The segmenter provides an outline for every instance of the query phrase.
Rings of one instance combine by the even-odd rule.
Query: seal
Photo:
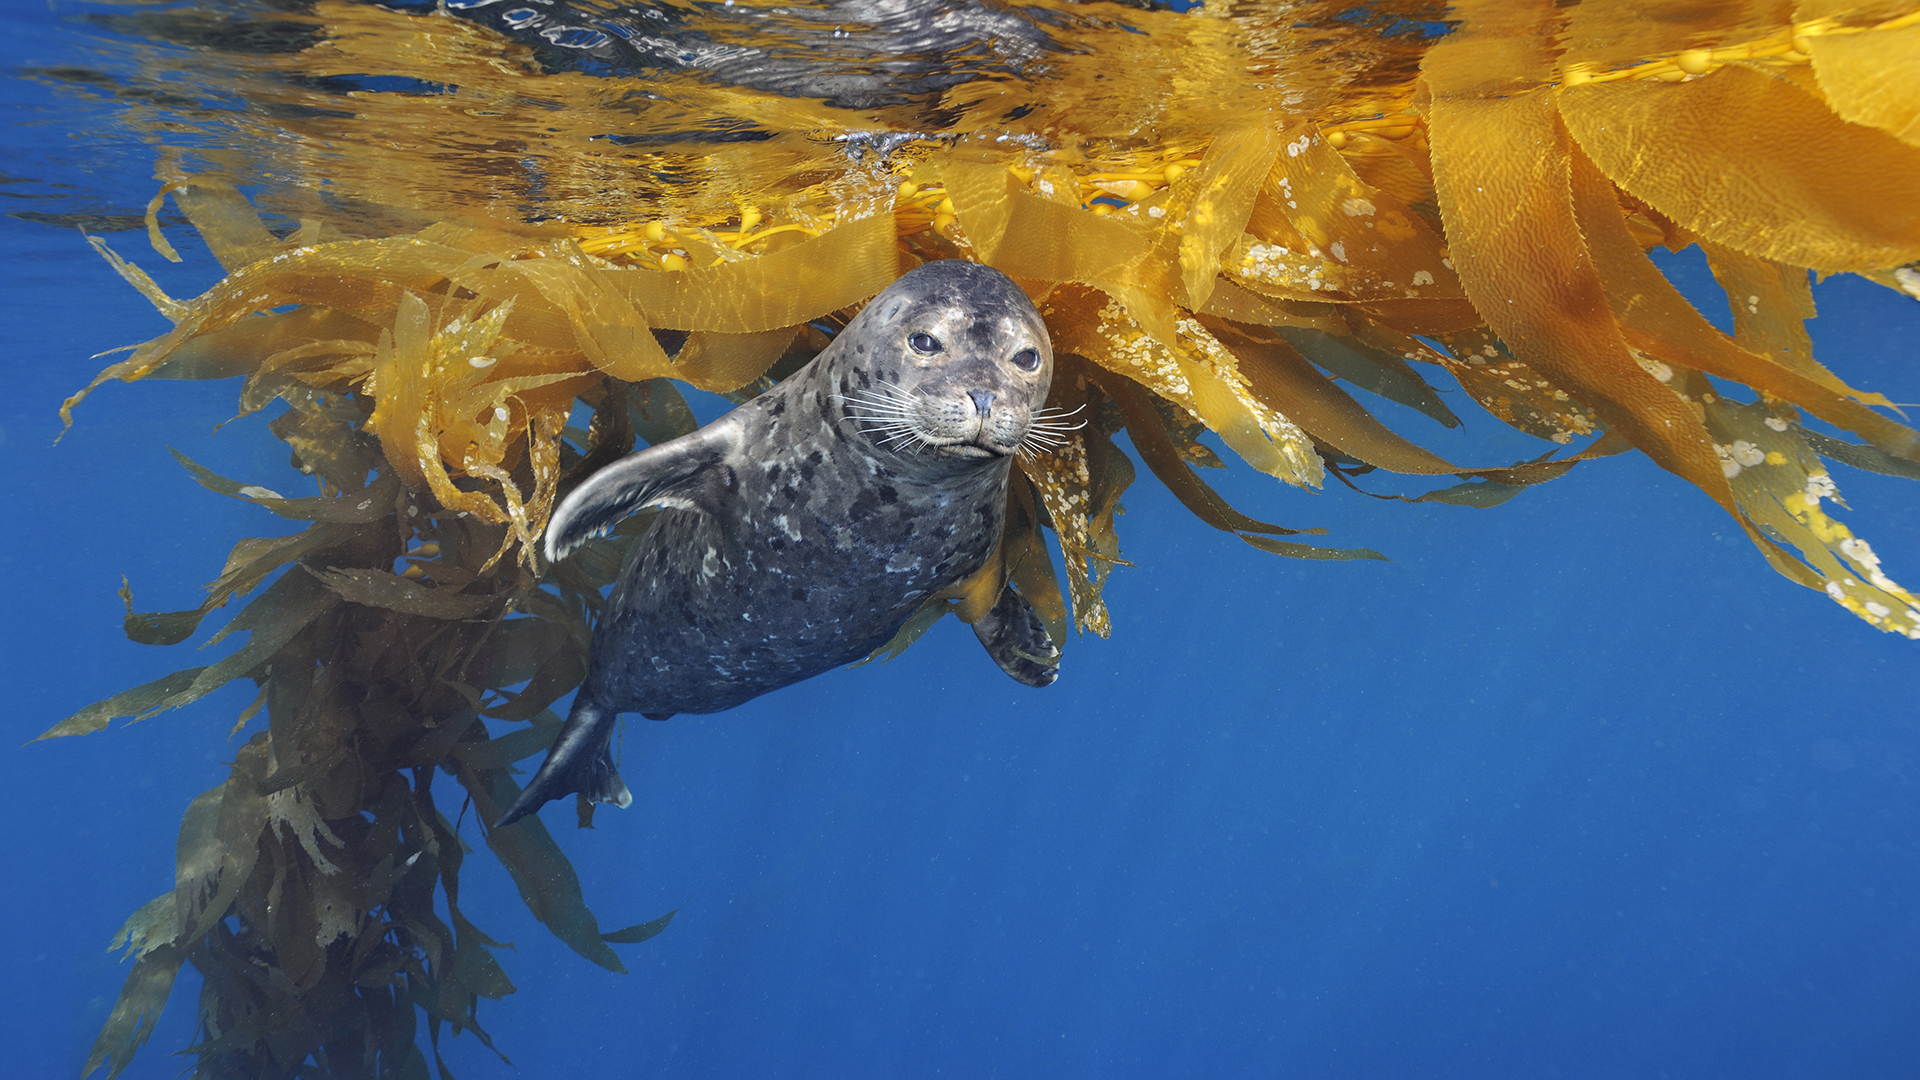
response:
[[[555,562],[643,506],[663,508],[649,531],[634,544],[594,631],[587,675],[546,761],[496,826],[508,825],[569,792],[626,807],[632,796],[615,769],[609,742],[619,713],[636,711],[652,719],[719,711],[868,655],[890,640],[926,599],[953,588],[985,568],[1002,535],[1007,484],[1014,455],[1051,444],[1070,425],[1044,408],[1054,363],[1046,326],[1028,297],[1004,274],[982,265],[951,259],[916,267],[874,298],[818,356],[773,389],[693,433],[629,455],[591,475],[558,506],[545,533],[546,556]],[[973,627],[992,659],[1017,681],[1040,688],[1055,681],[1059,651],[1027,601],[1004,583],[995,604]]]

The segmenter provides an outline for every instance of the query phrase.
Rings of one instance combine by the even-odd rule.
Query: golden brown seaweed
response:
[[[136,963],[88,1063],[119,1071],[146,1037],[182,962],[202,972],[200,1075],[426,1075],[415,1024],[476,1033],[478,1002],[514,992],[490,939],[458,909],[461,830],[434,806],[433,779],[450,775],[486,821],[517,793],[514,764],[545,749],[559,726],[550,708],[581,681],[591,619],[646,513],[552,567],[534,544],[557,497],[625,450],[692,430],[674,380],[744,401],[823,346],[827,332],[907,267],[932,258],[971,258],[1006,270],[1043,308],[1059,355],[1051,404],[1087,421],[1055,448],[1018,463],[1000,552],[977,577],[928,603],[879,656],[893,656],[949,611],[968,619],[1010,582],[1064,642],[1067,627],[1110,633],[1102,585],[1122,559],[1116,515],[1136,472],[1117,435],[1199,520],[1273,554],[1314,559],[1379,558],[1372,550],[1318,547],[1232,508],[1193,468],[1219,463],[1202,430],[1256,468],[1298,486],[1380,470],[1459,481],[1411,499],[1488,508],[1593,458],[1636,448],[1725,507],[1774,566],[1881,628],[1920,639],[1920,605],[1826,507],[1838,494],[1824,459],[1914,478],[1920,441],[1879,395],[1853,388],[1811,355],[1809,270],[1856,273],[1920,295],[1920,219],[1908,194],[1920,172],[1920,18],[1896,4],[1719,5],[1648,20],[1631,3],[1462,0],[1449,35],[1380,37],[1332,4],[1203,6],[1191,14],[1115,10],[1090,23],[1065,10],[1041,89],[1010,79],[967,81],[926,102],[860,112],[692,80],[658,79],[637,106],[628,81],[541,69],[528,52],[463,19],[324,0],[299,13],[258,15],[314,31],[304,50],[222,57],[223,88],[259,106],[224,115],[218,151],[164,152],[147,235],[162,258],[177,259],[159,215],[170,197],[228,272],[201,296],[179,301],[97,239],[112,267],[173,323],[69,401],[112,379],[241,377],[240,413],[285,404],[270,426],[317,488],[290,496],[181,461],[206,488],[308,525],[290,538],[240,540],[197,609],[127,615],[131,639],[173,645],[234,598],[261,590],[218,634],[249,632],[237,653],[100,700],[46,733],[79,735],[183,705],[239,677],[260,687],[235,729],[265,713],[224,784],[193,801],[182,823],[175,888],[137,911],[117,937]],[[532,820],[485,836],[537,917],[583,957],[620,971],[610,945],[651,938],[672,915],[603,933],[555,839]],[[1495,418],[1548,442],[1531,462],[1451,462],[1374,416],[1369,394],[1460,426],[1427,374],[1444,371]],[[1648,249],[1703,247],[1735,314],[1732,336],[1717,331],[1657,271]],[[328,77],[424,79],[445,94],[324,93]],[[890,154],[847,150],[875,131],[923,132]],[[156,54],[139,76],[158,86],[197,70]],[[135,121],[164,136],[186,121],[138,106]],[[1810,428],[1804,414],[1864,439],[1852,443]],[[594,410],[589,431],[567,426],[579,404]],[[1065,558],[1065,589],[1056,577],[1046,532]],[[273,174],[248,202],[235,185]]]

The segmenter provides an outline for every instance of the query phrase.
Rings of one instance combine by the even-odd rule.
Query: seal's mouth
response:
[[[951,459],[986,461],[1011,457],[1024,452],[1034,433],[1031,423],[1021,423],[995,412],[981,398],[970,393],[971,403],[965,404],[877,382],[872,387],[842,390],[840,396],[847,420],[855,422],[866,435],[883,448],[903,453],[927,453]]]
[[[951,456],[976,459],[1007,457],[1013,451],[1000,448],[977,437],[973,441],[944,444],[932,444],[938,452]]]

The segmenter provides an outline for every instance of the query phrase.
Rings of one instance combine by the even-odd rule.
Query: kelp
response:
[[[1221,464],[1205,433],[1255,468],[1301,488],[1397,472],[1444,485],[1403,499],[1488,508],[1596,458],[1636,449],[1717,501],[1777,569],[1883,629],[1920,639],[1920,605],[1828,508],[1839,496],[1826,460],[1909,478],[1920,475],[1920,439],[1879,396],[1850,386],[1811,355],[1809,272],[1850,272],[1920,295],[1920,229],[1906,190],[1918,175],[1915,16],[1840,3],[1709,7],[1647,19],[1634,4],[1479,0],[1363,18],[1339,4],[1203,6],[1185,14],[1041,2],[1059,49],[1031,73],[960,78],[914,99],[862,110],[690,77],[573,72],[466,18],[322,0],[296,12],[252,12],[280,45],[223,55],[222,87],[255,107],[192,117],[136,114],[155,131],[220,124],[212,145],[163,153],[148,237],[173,259],[160,217],[169,198],[228,272],[201,296],[178,301],[99,240],[95,247],[172,322],[67,404],[109,380],[241,377],[239,412],[280,409],[269,425],[317,490],[292,496],[179,459],[206,488],[306,525],[295,535],[241,540],[195,610],[127,614],[131,639],[171,646],[232,600],[259,592],[217,635],[249,634],[231,655],[103,699],[46,733],[73,736],[178,707],[238,678],[260,687],[235,732],[265,714],[223,783],[187,808],[174,889],[136,912],[119,934],[135,966],[87,1065],[121,1069],[146,1036],[183,962],[203,973],[196,1069],[204,1076],[421,1076],[443,1027],[487,1039],[477,1003],[513,992],[492,940],[458,906],[462,814],[447,818],[432,783],[448,776],[535,916],[583,957],[620,971],[610,944],[645,941],[672,916],[603,932],[562,850],[538,820],[486,829],[518,791],[514,769],[555,737],[554,706],[581,681],[590,626],[646,513],[556,566],[536,546],[554,502],[601,464],[694,426],[676,382],[746,401],[817,352],[869,296],[919,261],[966,257],[1002,268],[1037,300],[1059,357],[1050,404],[1086,421],[1055,447],[1017,461],[1001,548],[980,575],[929,602],[878,656],[895,656],[946,613],[970,619],[1009,581],[1054,633],[1112,631],[1103,585],[1124,561],[1118,520],[1138,460],[1201,522],[1272,554],[1322,560],[1380,559],[1238,511],[1195,470]],[[1375,416],[1377,398],[1459,427],[1444,381],[1543,448],[1530,461],[1450,461]],[[1696,244],[1729,297],[1735,332],[1722,333],[1666,282],[1648,252]],[[177,81],[208,65],[160,52],[128,80]]]
[[[182,823],[176,888],[142,909],[122,932],[137,965],[87,1063],[121,1069],[148,1034],[181,964],[190,961],[203,976],[197,1070],[206,1076],[427,1075],[415,1038],[419,1012],[434,1045],[443,1027],[487,1037],[477,1017],[479,998],[497,999],[514,989],[492,953],[502,945],[471,924],[459,907],[458,874],[467,843],[432,798],[435,773],[451,774],[486,822],[494,817],[514,763],[546,748],[559,724],[545,708],[582,679],[586,616],[616,564],[587,560],[551,594],[523,571],[503,571],[494,560],[511,525],[431,503],[431,488],[413,492],[353,454],[305,455],[288,439],[326,494],[313,500],[284,500],[182,460],[207,487],[290,513],[314,522],[292,538],[241,541],[201,610],[161,616],[129,613],[129,634],[139,641],[177,642],[209,611],[291,564],[215,636],[249,630],[246,645],[213,665],[184,671],[90,706],[46,735],[86,734],[118,716],[142,717],[183,705],[238,677],[257,681],[268,722],[238,753],[228,781],[194,801]],[[490,833],[487,843],[509,871],[532,911],[572,948],[610,970],[625,970],[607,942],[636,943],[660,931],[670,915],[602,933],[563,854],[542,828]],[[283,428],[337,447],[371,441],[364,405],[352,425],[337,418]],[[482,718],[534,723],[492,738]],[[395,574],[396,559],[420,571]],[[691,429],[683,416],[669,430]]]

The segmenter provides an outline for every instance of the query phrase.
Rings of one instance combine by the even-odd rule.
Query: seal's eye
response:
[[[1036,349],[1026,348],[1014,354],[1012,358],[1012,363],[1021,370],[1029,372],[1037,371],[1041,364],[1041,358]]]
[[[938,339],[924,332],[919,332],[911,335],[908,340],[909,345],[914,351],[923,355],[931,355],[941,351],[942,346]]]

